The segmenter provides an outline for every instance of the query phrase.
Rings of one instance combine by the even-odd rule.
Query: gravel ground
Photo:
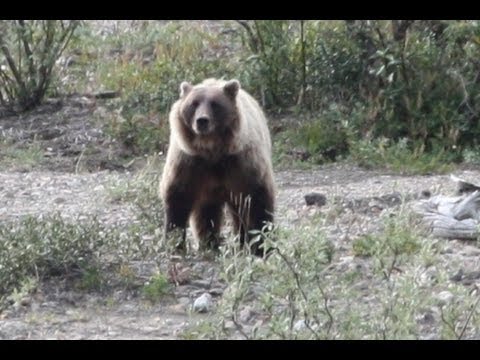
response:
[[[178,286],[175,291],[175,297],[166,303],[151,306],[137,297],[130,297],[121,291],[109,295],[108,299],[100,294],[77,293],[47,284],[23,304],[4,311],[0,316],[0,338],[7,339],[175,339],[186,326],[204,318],[206,314],[193,314],[188,311],[194,300],[206,292],[212,293],[214,302],[222,292],[222,285],[215,276],[216,263],[205,260],[195,259],[189,264],[203,277],[187,285]],[[414,195],[423,190],[445,194],[454,193],[454,185],[447,175],[421,176],[403,176],[383,174],[377,171],[368,171],[343,164],[334,164],[307,171],[291,170],[277,172],[278,196],[277,220],[288,227],[321,211],[328,211],[334,198],[355,204],[352,212],[344,212],[328,230],[336,248],[333,266],[341,269],[364,261],[352,256],[350,240],[353,236],[373,230],[381,212],[389,210],[387,205],[383,211],[374,198],[398,192],[403,195]],[[0,172],[0,220],[5,221],[24,216],[46,214],[59,211],[66,217],[95,214],[107,224],[128,223],[134,216],[133,209],[125,204],[111,201],[108,188],[130,178],[131,174],[108,171],[78,174],[43,171],[27,172]],[[473,244],[457,241],[449,241],[443,258],[444,266],[451,266],[452,276],[461,268],[464,274],[471,274],[470,285],[478,280],[474,275],[478,271],[480,250]],[[318,192],[326,195],[327,205],[323,207],[305,205],[304,194]],[[472,170],[458,170],[455,175],[469,179],[479,178],[480,172]],[[350,223],[348,236],[337,228],[341,223]]]

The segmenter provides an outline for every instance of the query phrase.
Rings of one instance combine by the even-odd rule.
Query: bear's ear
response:
[[[192,90],[193,86],[188,82],[185,81],[181,83],[180,88],[180,97],[182,98],[186,96]]]
[[[234,79],[229,81],[224,85],[224,91],[231,99],[235,99],[236,95],[237,95],[240,88],[240,84],[238,80]]]

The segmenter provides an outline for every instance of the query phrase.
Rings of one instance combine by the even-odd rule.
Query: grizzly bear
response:
[[[261,257],[264,253],[261,240],[250,243],[251,237],[250,229],[262,230],[265,224],[273,222],[275,188],[273,170],[271,160],[271,141],[266,118],[260,106],[254,98],[242,89],[238,80],[227,81],[212,79],[208,79],[195,86],[183,81],[180,86],[180,98],[173,105],[169,116],[170,134],[169,146],[160,186],[160,194],[165,208],[164,241],[169,232],[176,228],[182,230],[182,238],[178,248],[185,249],[186,227],[189,220],[195,238],[202,247],[217,249],[220,244],[220,232],[224,207],[232,216],[234,233],[239,236],[241,244],[249,244],[252,253]]]

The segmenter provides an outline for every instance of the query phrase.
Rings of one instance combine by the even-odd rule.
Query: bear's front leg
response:
[[[165,214],[163,243],[167,248],[173,244],[176,251],[186,252],[186,229],[189,216],[192,208],[193,198],[187,191],[179,189],[173,185],[166,190],[166,195],[164,199]]]
[[[223,203],[211,203],[209,204],[203,204],[196,206],[193,211],[192,216],[192,223],[193,233],[199,244],[201,249],[218,250],[221,241],[220,232],[223,210]]]
[[[247,214],[248,219],[243,220],[248,223],[248,231],[253,230],[261,231],[268,223],[273,223],[274,203],[274,197],[273,190],[267,185],[261,184],[252,191],[251,196],[250,208]],[[260,257],[271,250],[269,249],[264,249],[262,245],[264,242],[262,235],[259,240],[255,242],[250,241],[252,237],[249,233],[247,236],[252,253]]]
[[[233,200],[228,204],[234,221],[234,232],[239,235],[240,244],[249,246],[252,253],[257,256],[261,257],[265,254],[262,246],[263,242],[262,236],[255,242],[250,241],[257,236],[251,234],[251,230],[261,231],[267,223],[273,223],[274,203],[274,194],[273,189],[266,184],[254,184],[250,186],[250,192],[245,196],[236,195],[232,197]]]

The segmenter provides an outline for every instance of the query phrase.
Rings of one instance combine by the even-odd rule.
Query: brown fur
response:
[[[271,160],[271,142],[266,118],[258,103],[246,92],[242,89],[236,80],[226,81],[209,79],[200,84],[193,86],[185,82],[181,84],[180,98],[172,107],[169,118],[171,132],[169,148],[160,186],[160,194],[165,206],[165,234],[175,228],[185,229],[190,219],[194,235],[201,244],[216,248],[219,244],[219,233],[221,226],[223,210],[226,203],[234,222],[234,230],[239,234],[241,243],[248,241],[248,231],[252,229],[261,229],[265,222],[273,222],[275,188]],[[253,252],[259,256],[264,252],[257,245],[252,245]],[[246,198],[249,205],[248,211],[243,207]]]

